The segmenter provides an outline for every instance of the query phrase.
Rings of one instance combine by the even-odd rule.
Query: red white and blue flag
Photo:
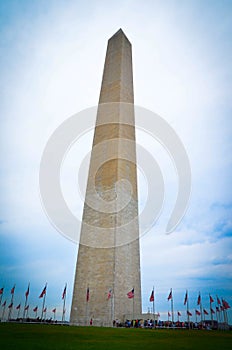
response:
[[[28,287],[26,292],[25,293],[26,298],[28,298],[30,286],[30,284],[28,284]]]
[[[229,309],[230,307],[230,306],[226,300],[222,299],[222,304],[224,308],[225,309]]]
[[[149,302],[153,302],[154,300],[154,290],[152,290],[151,295],[149,300],[151,301]]]
[[[112,296],[112,292],[111,288],[108,292],[107,299],[109,300]]]
[[[46,284],[39,297],[39,298],[43,298],[44,296],[45,294],[46,296],[46,292],[47,284]]]
[[[129,292],[128,291],[127,295],[129,299],[134,298],[134,288]]]
[[[186,291],[184,302],[184,304],[185,306],[188,300],[188,292]]]
[[[65,285],[62,296],[62,299],[64,299],[66,295],[67,285]]]
[[[171,298],[172,300],[172,289],[171,289],[167,299],[169,301]]]
[[[90,295],[89,288],[88,286],[86,293],[86,300],[88,303]]]
[[[211,304],[212,302],[213,304],[214,300],[211,296],[212,295],[209,295],[210,301]]]

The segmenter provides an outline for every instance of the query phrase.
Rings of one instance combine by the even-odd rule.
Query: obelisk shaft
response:
[[[93,318],[93,325],[112,325],[112,317],[123,322],[126,315],[141,315],[141,294],[138,210],[136,156],[134,118],[133,104],[134,100],[133,91],[132,58],[131,44],[120,29],[109,41],[106,56],[99,102],[98,112],[92,149],[80,239],[70,320],[72,324],[86,325]],[[127,294],[134,287],[135,294],[134,301],[128,299]],[[122,186],[118,193],[118,183]],[[89,288],[89,301],[86,295]],[[128,183],[122,183],[125,178]],[[95,201],[96,192],[98,197]]]

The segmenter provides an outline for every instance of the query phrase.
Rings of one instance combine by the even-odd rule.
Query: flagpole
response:
[[[154,285],[153,287],[153,310],[154,324],[154,328],[155,326],[155,300],[154,289]]]
[[[23,321],[25,318],[25,313],[27,305],[28,297],[29,293],[30,283],[28,284],[28,288],[25,294],[25,302],[23,314]]]
[[[29,308],[29,304],[28,306],[26,316],[26,318],[28,318]]]
[[[5,319],[4,318],[5,311],[6,305],[6,301],[3,308],[1,320]]]
[[[25,316],[27,304],[27,295],[26,298],[24,307],[23,316],[23,321],[25,318]]]
[[[221,313],[220,305],[220,301],[218,297],[218,295],[216,295],[218,308],[218,323],[221,323],[221,314],[220,311]]]
[[[210,305],[210,310],[211,320],[211,324],[213,328],[213,318],[212,307],[212,303],[210,294],[209,293]]]
[[[218,315],[217,306],[216,308],[216,313],[217,327],[218,327],[219,320],[218,319]]]
[[[21,303],[20,306],[18,309],[17,319],[19,319],[20,310],[21,306]]]
[[[8,321],[9,321],[11,314],[13,306],[14,293],[15,289],[15,284],[14,286],[11,290],[11,304],[13,305],[9,308]],[[12,292],[13,290],[13,294]]]
[[[63,301],[64,299],[63,304],[62,319],[62,323],[64,323],[65,319],[65,310],[66,296],[67,283],[66,282],[65,287],[63,294]]]
[[[112,296],[113,295],[109,296],[110,291],[109,290],[108,294],[107,298],[108,296],[109,310],[109,325],[113,324],[111,323],[112,319]]]
[[[201,325],[203,328],[203,317],[202,308],[202,304],[201,295],[199,291],[200,300],[200,304],[201,316]]]
[[[46,282],[45,289],[44,287],[45,292],[43,296],[42,312],[41,315],[41,321],[42,323],[44,310],[46,296],[47,284]]]
[[[111,302],[110,300],[111,304],[111,325],[112,327],[113,317],[113,292],[112,290]]]
[[[173,301],[173,292],[172,294],[171,301],[171,305],[172,319],[172,323],[174,323],[174,314]],[[172,289],[171,287],[171,291],[172,293]]]
[[[43,319],[44,310],[45,302],[46,294],[45,292],[43,299],[42,309],[41,316],[41,323]]]
[[[190,322],[189,307],[188,292],[186,289],[187,297],[187,313],[188,327],[190,330]]]
[[[88,325],[87,320],[87,307],[88,303],[86,299],[86,327]]]
[[[63,305],[62,321],[63,324],[65,321],[65,314],[66,310],[65,309],[66,295],[65,294]]]
[[[107,297],[109,305],[109,325],[112,326],[113,316],[113,290],[111,289],[109,289]]]
[[[87,287],[86,292],[86,327],[88,324],[88,303],[89,295],[88,297],[89,291],[89,287]]]
[[[114,292],[114,288],[112,291],[112,323],[115,318],[114,311],[114,304],[115,302],[114,297],[115,299]]]
[[[134,292],[133,301],[133,321],[134,319],[134,304],[135,294]],[[134,288],[133,286],[133,289],[135,292]]]

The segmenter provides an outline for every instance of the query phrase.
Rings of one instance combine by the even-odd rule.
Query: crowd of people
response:
[[[113,327],[117,327],[136,328],[149,328],[147,329],[161,328],[192,329],[204,329],[209,330],[214,329],[218,329],[219,325],[218,325],[217,321],[213,321],[213,322],[210,320],[202,322],[182,322],[178,321],[174,322],[168,321],[163,321],[159,320],[158,322],[153,320],[154,319],[148,319],[142,320],[144,319],[129,320],[127,319],[124,324],[118,320],[114,320],[113,323]]]

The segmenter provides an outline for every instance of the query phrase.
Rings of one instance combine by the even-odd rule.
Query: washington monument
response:
[[[70,324],[88,325],[91,319],[94,325],[109,326],[116,319],[123,322],[126,317],[137,318],[141,313],[140,249],[139,244],[138,203],[135,134],[134,119],[134,104],[131,44],[121,29],[109,39],[107,49],[97,114],[97,118],[90,161],[79,246],[70,319]]]

